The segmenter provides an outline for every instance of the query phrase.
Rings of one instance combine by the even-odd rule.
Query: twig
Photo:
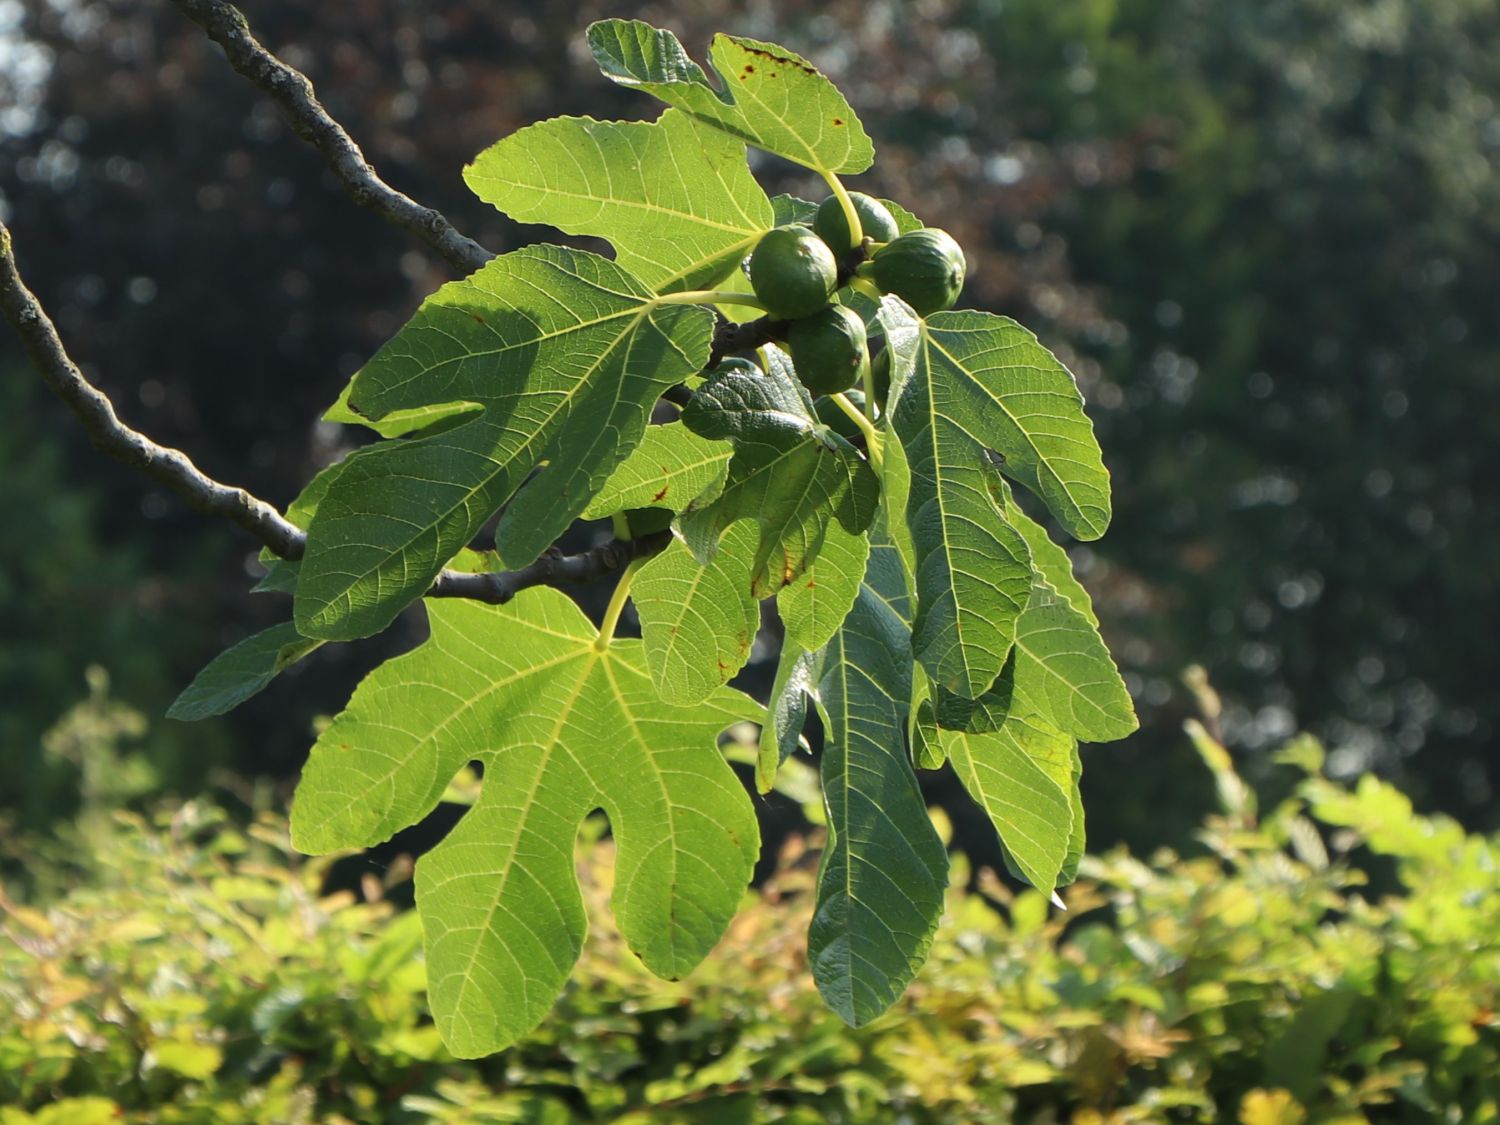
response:
[[[726,356],[753,350],[784,335],[787,322],[774,320],[768,317],[762,317],[752,321],[741,323],[724,322],[718,325],[713,336],[709,358],[704,371],[713,370]]]
[[[658,553],[670,543],[672,534],[669,528],[630,540],[617,539],[575,555],[564,555],[550,551],[528,566],[513,571],[478,574],[467,574],[447,570],[440,575],[428,592],[429,597],[458,597],[500,605],[509,601],[522,590],[539,585],[554,586],[586,584],[623,569],[633,560]]]
[[[358,145],[318,102],[310,79],[272,54],[251,34],[246,17],[226,0],[172,0],[177,7],[223,49],[232,67],[275,102],[294,131],[319,151],[354,201],[379,213],[384,219],[417,235],[455,267],[467,273],[478,269],[495,256],[476,242],[458,232],[439,211],[422,205],[385,183],[366,160]]]
[[[220,483],[203,474],[184,452],[157,444],[119,420],[109,397],[90,384],[69,356],[50,318],[32,293],[25,286],[16,268],[9,231],[0,223],[0,310],[20,337],[27,354],[49,387],[69,406],[98,448],[129,466],[142,470],[206,513],[230,519],[282,558],[300,559],[305,545],[305,534],[270,505],[242,489]]]

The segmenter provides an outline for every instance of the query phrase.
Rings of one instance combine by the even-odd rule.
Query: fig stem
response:
[[[593,644],[593,648],[597,653],[607,651],[624,608],[635,574],[650,559],[646,558],[636,558],[627,566],[613,592],[600,625],[598,634]]]
[[[834,196],[838,199],[850,231],[850,244],[856,247],[860,245],[864,237],[861,221],[849,193],[835,173],[823,172],[824,177]]]
[[[879,472],[883,467],[882,437],[872,423],[858,407],[843,393],[836,393],[828,396],[854,423],[860,430],[866,441],[866,449],[872,466]]]
[[[765,305],[752,293],[723,290],[692,290],[660,295],[654,298],[653,303],[657,305],[670,304],[737,304],[746,305],[765,311]]]

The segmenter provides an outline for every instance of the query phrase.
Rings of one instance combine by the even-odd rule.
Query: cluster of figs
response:
[[[858,192],[848,194],[861,225],[861,238],[856,242],[840,199],[830,195],[818,208],[810,226],[795,223],[770,229],[758,242],[748,260],[747,272],[755,295],[773,319],[784,322],[779,329],[801,382],[815,394],[828,395],[849,391],[873,372],[865,322],[852,308],[832,301],[837,289],[851,278],[861,278],[884,294],[895,294],[923,316],[954,306],[965,280],[965,260],[961,248],[949,234],[937,228],[921,228],[901,234],[890,210],[878,200]],[[884,351],[875,361],[873,384],[881,394],[889,380],[889,357]]]

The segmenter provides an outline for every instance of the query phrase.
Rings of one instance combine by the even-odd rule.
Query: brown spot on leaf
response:
[[[755,68],[753,64],[746,64],[743,70],[743,74],[747,75],[755,73]]]
[[[833,118],[831,123],[835,126],[842,126],[845,124],[843,120],[839,118]]]
[[[766,59],[773,62],[799,69],[810,75],[817,76],[818,72],[815,68],[792,58],[780,55],[768,50],[745,47],[744,50],[749,54]],[[775,77],[776,73],[772,73],[770,77]]]
[[[662,500],[668,493],[670,486],[666,485],[658,492],[653,496],[653,502]]]
[[[485,324],[487,323],[481,315],[471,312],[470,315],[478,324]]]

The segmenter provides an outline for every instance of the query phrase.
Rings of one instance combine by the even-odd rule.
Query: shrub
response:
[[[1280,754],[1302,776],[1293,794],[1262,819],[1222,748],[1196,727],[1195,742],[1217,779],[1222,808],[1202,826],[1203,854],[1089,857],[1062,915],[1031,889],[1014,894],[987,870],[953,893],[927,968],[890,1014],[856,1031],[828,1012],[806,985],[805,934],[814,877],[811,852],[796,843],[705,965],[680,984],[654,979],[624,947],[606,911],[611,847],[590,840],[578,852],[593,932],[578,973],[544,1026],[509,1051],[484,1061],[457,1061],[444,1052],[426,1007],[418,920],[383,899],[405,868],[364,877],[364,895],[322,893],[332,860],[302,860],[288,847],[284,823],[266,816],[243,832],[211,805],[196,801],[149,818],[122,813],[88,883],[45,905],[5,901],[0,959],[0,1105],[0,1123],[336,1121],[1061,1121],[1096,1124],[1144,1121],[1497,1121],[1500,982],[1500,846],[1445,819],[1417,816],[1401,793],[1369,776],[1350,789],[1323,776],[1321,748],[1304,737]]]

